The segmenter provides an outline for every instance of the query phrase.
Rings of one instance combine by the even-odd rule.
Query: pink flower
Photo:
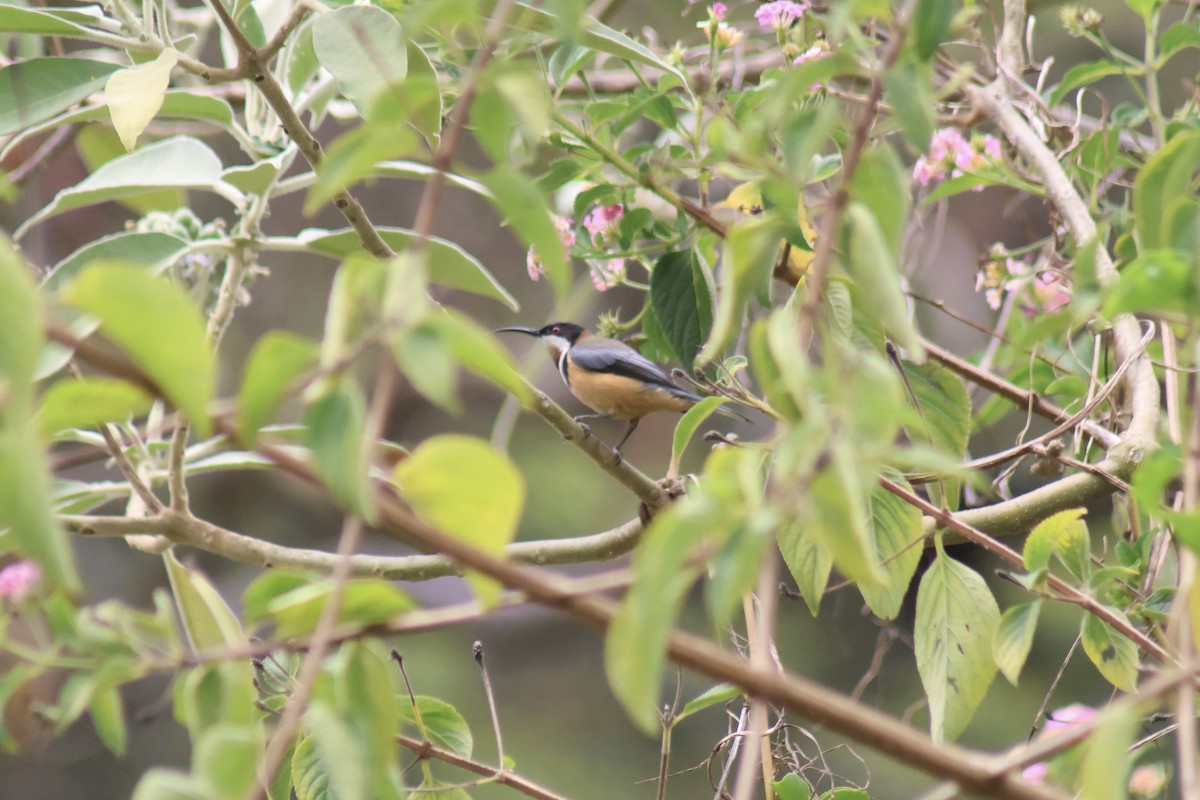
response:
[[[1043,728],[1044,735],[1052,735],[1072,730],[1081,725],[1089,723],[1094,720],[1098,712],[1092,707],[1077,703],[1053,711],[1048,715]]]
[[[821,60],[831,55],[831,51],[828,44],[823,41],[819,41],[815,45],[805,52],[796,57],[793,61],[793,65],[798,65],[809,62]]]
[[[8,599],[14,602],[20,602],[28,596],[41,577],[41,569],[35,562],[23,560],[11,564],[0,570],[0,598]]]
[[[1061,309],[1071,301],[1070,291],[1065,287],[1059,274],[1048,271],[1043,271],[1033,280],[1032,291],[1034,297],[1043,312],[1052,313]]]
[[[594,288],[600,293],[619,284],[625,276],[625,261],[622,257],[605,260],[591,262],[591,269]]]
[[[710,13],[713,18],[719,21],[725,18],[727,11],[727,7],[725,3],[721,2],[715,2],[710,9]]]
[[[1166,776],[1164,768],[1159,764],[1140,766],[1134,770],[1129,781],[1128,787],[1131,793],[1140,797],[1154,797],[1160,794],[1166,783]]]
[[[1028,783],[1035,785],[1044,785],[1048,770],[1048,765],[1044,762],[1037,762],[1026,767],[1022,772],[1022,779]]]
[[[569,250],[575,243],[576,239],[574,231],[574,219],[567,217],[555,216],[554,222],[560,241],[565,249]],[[526,265],[528,274],[531,280],[536,281],[545,273],[544,267],[534,247],[530,247],[527,253]]]
[[[601,246],[617,232],[619,222],[624,215],[624,207],[618,204],[594,207],[584,218],[583,225],[589,232],[593,244],[597,247]]]
[[[914,168],[913,177],[923,186],[927,186],[931,180],[940,180],[949,177],[958,177],[967,172],[978,172],[992,162],[999,160],[1002,156],[999,139],[989,134],[974,134],[969,141],[958,129],[948,128],[937,131],[931,139],[928,154],[919,158]],[[972,191],[981,191],[983,186],[975,186]]]
[[[803,17],[807,8],[804,4],[785,0],[777,0],[761,6],[755,11],[755,17],[761,27],[781,32],[791,26],[794,21]]]

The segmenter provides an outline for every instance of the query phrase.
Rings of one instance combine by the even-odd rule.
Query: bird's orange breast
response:
[[[570,387],[574,395],[587,406],[600,413],[607,414],[619,419],[638,419],[651,413],[668,411],[683,412],[692,406],[691,402],[673,395],[665,390],[629,377],[605,373],[589,372],[578,368],[570,369]]]

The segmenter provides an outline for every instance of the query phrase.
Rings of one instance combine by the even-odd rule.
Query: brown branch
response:
[[[960,535],[965,539],[1023,569],[1025,565],[1022,555],[981,530],[959,520],[953,513],[935,506],[917,495],[882,476],[878,482],[886,490],[917,508],[942,526]],[[1165,664],[1175,664],[1175,658],[1155,641],[1113,611],[1082,591],[1053,575],[1047,574],[1047,585],[1060,595],[1060,599],[1080,606],[1138,645],[1143,651]]]
[[[586,96],[590,94],[619,94],[632,92],[645,86],[629,69],[620,71],[594,71],[586,75],[586,81],[575,75],[557,88],[560,94]],[[727,87],[731,85],[735,77],[752,80],[761,76],[769,68],[781,66],[784,62],[776,49],[739,60],[723,60],[716,66],[715,87]],[[690,85],[702,90],[710,86],[708,65],[700,65],[688,74]],[[658,70],[643,69],[642,76],[652,87],[666,74]]]
[[[416,754],[421,759],[433,758],[487,778],[494,779],[494,782],[511,788],[520,793],[537,800],[566,800],[566,798],[512,772],[478,762],[454,752],[403,734],[396,734],[396,741]]]

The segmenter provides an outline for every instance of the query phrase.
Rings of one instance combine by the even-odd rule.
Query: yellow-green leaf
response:
[[[164,278],[156,277],[142,267],[115,262],[92,265],[63,290],[63,298],[69,305],[100,320],[100,331],[125,351],[154,382],[167,398],[186,415],[200,437],[207,437],[212,429],[206,407],[215,387],[214,359],[201,314],[181,287]]]
[[[1105,678],[1116,687],[1124,691],[1131,692],[1135,690],[1139,671],[1139,654],[1136,645],[1129,639],[1092,614],[1086,614],[1083,620],[1081,632],[1081,640],[1085,653]],[[1113,613],[1124,619],[1119,611],[1113,610]]]
[[[51,386],[41,398],[36,420],[39,431],[44,438],[50,439],[57,433],[72,428],[89,429],[107,422],[124,422],[128,417],[142,414],[149,410],[153,400],[141,388],[120,380],[100,378],[77,380],[72,378],[61,380]]]
[[[245,645],[247,640],[237,619],[214,586],[203,576],[189,570],[180,563],[171,549],[164,552],[164,559],[170,583],[187,636],[194,649],[198,651],[230,645],[235,646]]]
[[[487,553],[498,556],[514,538],[523,508],[526,489],[523,477],[509,458],[481,439],[459,435],[443,435],[428,440],[417,447],[409,458],[400,462],[395,469],[395,477],[405,498],[421,516],[442,530]],[[468,574],[468,579],[482,602],[489,606],[498,599],[499,585],[484,576]]]

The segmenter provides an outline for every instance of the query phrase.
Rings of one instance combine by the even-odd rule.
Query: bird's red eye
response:
[[[561,333],[561,331],[560,327],[556,326],[552,328],[552,332],[553,334],[557,334]]]

